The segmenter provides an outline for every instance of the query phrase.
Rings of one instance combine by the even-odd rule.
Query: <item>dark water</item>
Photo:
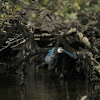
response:
[[[45,71],[40,71],[42,72],[38,71],[38,72],[33,69],[31,69],[27,76],[26,81],[26,86],[22,88],[18,85],[17,86],[16,81],[12,79],[3,81],[0,84],[0,100],[79,100],[79,98],[87,93],[86,86],[85,82],[81,81],[65,81],[67,82],[59,81],[56,76],[57,75],[52,75],[53,73]]]

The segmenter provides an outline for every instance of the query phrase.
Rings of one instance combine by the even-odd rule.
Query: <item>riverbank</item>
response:
[[[61,47],[65,49],[67,51],[77,56],[77,60],[72,58],[68,55],[63,53],[57,55],[56,63],[53,65],[51,65],[52,69],[53,70],[58,73],[62,78],[66,77],[71,74],[73,74],[76,70],[76,72],[84,74],[86,78],[88,78],[91,80],[99,80],[99,41],[100,37],[99,30],[99,12],[98,12],[93,15],[89,14],[86,15],[87,14],[80,15],[78,20],[75,20],[65,23],[62,19],[61,23],[57,24],[58,19],[55,19],[55,25],[59,25],[49,30],[47,29],[51,27],[49,26],[45,26],[45,28],[42,28],[42,25],[51,24],[52,24],[52,21],[46,22],[41,22],[41,25],[38,25],[38,22],[35,22],[35,25],[31,26],[31,28],[29,28],[25,26],[20,23],[21,19],[19,19],[19,17],[13,19],[9,19],[8,22],[14,27],[10,27],[5,24],[4,23],[4,28],[1,33],[1,36],[5,36],[3,37],[5,38],[0,40],[5,40],[1,42],[0,56],[1,56],[0,62],[2,67],[1,68],[1,74],[4,73],[8,74],[9,73],[16,73],[21,74],[24,78],[26,75],[27,64],[35,63],[34,64],[35,69],[42,68],[48,68],[48,66],[44,61],[46,54],[47,56],[48,51],[54,47]],[[46,16],[44,20],[49,20],[49,16]],[[85,23],[84,24],[85,18],[89,21]],[[50,15],[51,18],[55,17],[53,16],[55,15]],[[81,16],[85,15],[84,16],[84,20]],[[97,19],[93,19],[94,16]],[[34,29],[35,30],[31,30],[29,29]],[[88,16],[88,20],[87,18],[86,16]],[[15,31],[17,28],[17,32]],[[11,34],[10,32],[12,32],[12,36]]]

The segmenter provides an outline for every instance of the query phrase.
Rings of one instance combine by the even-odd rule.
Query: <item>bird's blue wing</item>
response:
[[[74,59],[77,59],[77,56],[71,53],[64,50],[64,52],[68,54],[68,55]]]

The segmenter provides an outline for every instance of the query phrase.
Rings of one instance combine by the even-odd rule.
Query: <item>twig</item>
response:
[[[2,51],[10,46],[10,44],[8,44],[8,45],[1,49],[0,48],[0,53]]]
[[[29,38],[25,39],[18,44],[15,45],[10,48],[14,48],[20,45],[21,44],[25,43],[28,39]]]

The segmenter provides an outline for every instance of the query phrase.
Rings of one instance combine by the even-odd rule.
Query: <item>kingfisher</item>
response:
[[[45,62],[48,64],[53,64],[53,61],[56,55],[56,53],[54,53],[55,48],[52,48],[52,49],[47,52],[49,52],[45,57]]]
[[[55,63],[54,62],[54,58],[55,60],[58,53],[63,53],[64,52],[72,58],[75,59],[77,59],[77,56],[69,52],[68,52],[61,47],[57,47],[59,48],[51,48],[53,49],[49,50],[49,52],[45,57],[45,62],[50,65],[51,64]]]

